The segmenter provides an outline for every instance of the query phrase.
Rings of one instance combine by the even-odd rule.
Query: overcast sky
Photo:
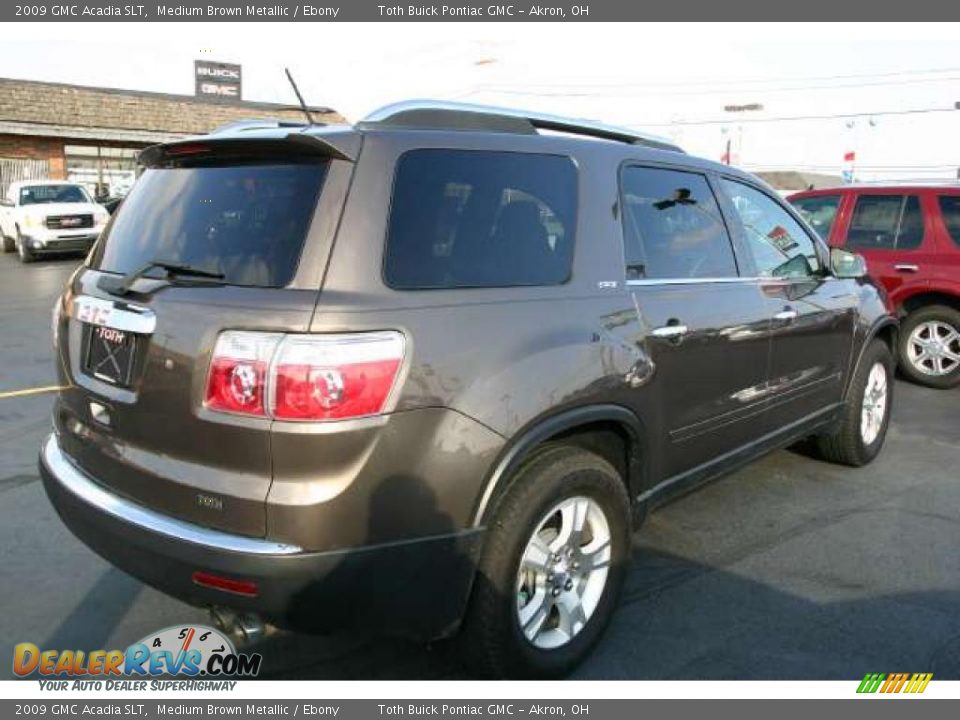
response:
[[[735,160],[751,169],[803,168],[839,175],[844,151],[855,150],[861,177],[955,177],[960,164],[960,111],[951,110],[960,99],[960,27],[954,24],[681,24],[353,24],[201,23],[169,24],[77,23],[9,26],[0,47],[0,76],[100,86],[193,94],[193,59],[209,59],[243,64],[244,99],[289,103],[295,101],[282,70],[290,66],[309,104],[332,106],[352,120],[381,105],[402,99],[430,97],[537,109],[644,129],[676,139],[691,152],[719,160],[730,138]],[[762,103],[762,111],[730,113],[723,106]],[[781,120],[789,117],[846,116],[817,119]]]

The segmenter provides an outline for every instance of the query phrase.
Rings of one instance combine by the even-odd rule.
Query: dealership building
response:
[[[0,78],[0,193],[5,193],[10,182],[27,179],[64,179],[79,182],[101,195],[123,195],[134,181],[138,151],[150,145],[208,132],[221,125],[238,120],[257,118],[303,121],[305,116],[299,106],[244,101],[236,94],[224,92],[229,87],[198,83],[198,92],[194,96],[122,90]],[[329,108],[311,107],[314,121],[328,123],[343,122],[343,118]],[[201,88],[222,91],[208,96]]]

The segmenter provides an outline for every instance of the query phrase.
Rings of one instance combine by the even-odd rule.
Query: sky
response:
[[[333,107],[352,121],[385,104],[411,98],[447,99],[545,111],[621,125],[669,137],[694,154],[720,161],[729,141],[733,162],[751,170],[798,169],[840,175],[845,152],[855,151],[858,179],[958,178],[960,162],[960,48],[958,24],[728,23],[641,24],[561,23],[302,23],[159,23],[150,27],[132,23],[17,25],[0,46],[0,76],[192,95],[194,59],[241,63],[243,70],[243,98],[291,104],[296,101],[282,71],[289,66],[309,104]],[[762,105],[761,111],[727,111],[725,106]]]

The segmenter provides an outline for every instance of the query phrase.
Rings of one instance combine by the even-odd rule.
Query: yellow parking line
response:
[[[61,390],[68,389],[69,386],[44,386],[11,391],[0,392],[0,399],[4,399],[25,396],[33,395],[56,392]]]

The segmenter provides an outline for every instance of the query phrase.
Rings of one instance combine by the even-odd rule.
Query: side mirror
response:
[[[830,266],[832,274],[837,278],[848,279],[855,279],[864,277],[867,273],[866,261],[861,255],[837,248],[831,248],[830,253]]]

